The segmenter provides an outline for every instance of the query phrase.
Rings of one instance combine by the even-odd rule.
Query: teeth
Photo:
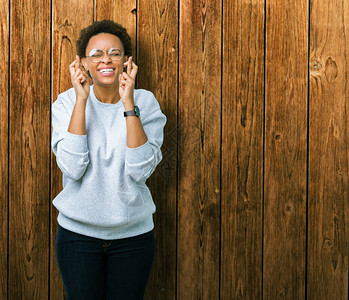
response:
[[[103,73],[109,73],[115,71],[112,69],[101,69],[100,72]]]

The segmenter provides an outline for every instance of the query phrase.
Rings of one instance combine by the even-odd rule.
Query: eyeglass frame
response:
[[[88,53],[91,54],[92,51],[95,50],[99,51],[103,53],[103,55],[99,61],[92,61],[91,56],[89,55],[86,55],[87,59],[88,57],[89,59],[92,63],[99,63],[103,60],[104,56],[105,51],[106,52],[109,59],[113,61],[119,61],[123,58],[124,54],[124,52],[120,50],[122,49],[116,48],[111,48],[107,51],[108,50],[101,50],[96,48],[94,49],[93,49]],[[111,58],[109,54],[111,50],[119,50],[121,52],[121,56],[120,59],[116,60]]]

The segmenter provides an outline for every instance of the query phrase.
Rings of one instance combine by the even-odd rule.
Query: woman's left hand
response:
[[[128,57],[130,58],[123,64],[128,67],[127,68],[127,72],[123,72],[123,73],[119,75],[119,94],[123,103],[125,107],[132,109],[133,109],[134,105],[134,98],[133,94],[134,92],[135,80],[138,69],[138,66],[132,61],[132,57]]]

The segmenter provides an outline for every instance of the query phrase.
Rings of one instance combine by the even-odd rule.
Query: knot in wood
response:
[[[321,68],[322,67],[321,63],[317,62],[315,62],[312,66],[312,70],[315,71]]]
[[[246,127],[247,117],[245,114],[241,116],[241,125],[244,127]]]
[[[286,296],[286,292],[287,291],[284,290],[280,291],[279,296],[279,298],[284,298]]]
[[[285,209],[287,213],[290,213],[292,210],[292,204],[286,204]]]
[[[29,50],[27,54],[27,68],[29,69],[31,66],[33,62],[33,53],[32,49],[29,48]]]
[[[66,19],[65,19],[64,23],[59,26],[59,28],[64,27],[72,27],[72,23],[68,23],[70,22]]]
[[[328,81],[330,82],[337,77],[338,73],[338,67],[335,61],[330,57],[326,60],[325,67],[325,75]]]
[[[316,57],[311,60],[309,68],[312,75],[315,76],[319,76],[323,71],[323,64],[321,63],[321,59],[318,57]]]
[[[330,248],[332,247],[332,243],[331,239],[327,238],[324,238],[323,244],[323,248]]]

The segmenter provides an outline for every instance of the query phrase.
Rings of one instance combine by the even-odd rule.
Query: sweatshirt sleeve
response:
[[[126,147],[125,171],[127,175],[137,182],[145,182],[151,175],[162,158],[161,148],[163,141],[163,129],[166,123],[166,116],[162,112],[154,96],[151,94],[154,102],[153,109],[155,106],[155,111],[153,110],[151,114],[147,116],[141,121],[148,140],[145,144],[135,148]]]
[[[68,128],[70,121],[71,115],[63,103],[64,99],[59,96],[52,106],[52,125],[53,129],[52,134],[52,148],[54,155],[55,153],[57,163],[60,169],[66,176],[75,181],[80,179],[83,175],[89,163],[89,154],[86,135],[78,135],[68,132]]]

